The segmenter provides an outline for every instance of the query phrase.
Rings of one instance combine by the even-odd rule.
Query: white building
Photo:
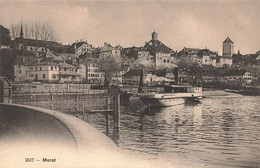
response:
[[[36,60],[36,61],[31,64],[30,65],[29,72],[30,80],[50,81],[59,81],[59,63],[54,61],[54,58],[52,57],[47,57],[45,58]]]
[[[120,48],[116,47],[118,48],[116,48],[112,46],[106,42],[105,42],[103,47],[100,49],[99,53],[99,57],[102,58],[112,58],[116,60],[117,62],[121,61],[121,52]]]
[[[81,41],[79,42],[73,43],[69,48],[69,53],[75,54],[76,56],[83,55],[85,53],[90,53],[94,50],[93,46],[89,44],[85,41]]]
[[[86,69],[87,71],[86,76],[88,83],[100,83],[101,81],[101,76],[102,78],[101,73],[99,67],[99,63],[98,65],[97,61],[93,60],[90,61],[89,62],[88,60]]]
[[[155,66],[157,69],[166,68],[172,68],[176,67],[176,65],[172,63],[171,55],[172,49],[171,49],[165,45],[160,41],[158,39],[158,33],[154,32],[152,34],[152,41],[151,39],[148,43],[147,41],[145,45],[142,49],[149,52],[148,59],[153,61]],[[153,58],[152,60],[150,57],[151,55]]]

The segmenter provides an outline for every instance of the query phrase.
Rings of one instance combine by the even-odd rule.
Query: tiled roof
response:
[[[203,69],[199,66],[193,65],[195,66],[191,66],[189,69],[189,74],[196,76],[200,76],[203,72]]]
[[[246,71],[245,69],[232,69],[227,71],[222,75],[227,76],[243,76]]]
[[[108,43],[103,44],[105,45],[100,49],[100,52],[104,52],[109,51],[115,49],[112,47],[113,46]]]
[[[53,51],[58,52],[62,52],[60,51],[66,52],[68,48],[68,46],[64,45],[61,44],[53,41],[48,41],[32,39],[22,38],[18,37],[20,38],[15,38],[13,41],[14,45],[16,43],[21,43],[27,46],[43,47],[48,48]]]
[[[196,53],[197,54],[198,53],[200,49],[196,48],[190,48],[184,47],[182,50],[177,53],[178,58],[180,56],[184,56],[182,55],[187,56],[189,53],[193,52],[191,53]]]
[[[122,76],[140,76],[141,75],[142,69],[131,69]],[[144,71],[145,73],[145,70]]]
[[[75,45],[76,47],[77,48],[78,48],[82,46],[84,44],[88,44],[89,46],[93,46],[91,45],[90,45],[85,41],[81,41],[79,42],[73,43],[73,44],[69,46],[68,51],[71,53],[75,53]]]
[[[62,62],[65,61],[60,57],[45,57],[38,59],[31,63],[31,65],[58,65]]]
[[[198,55],[202,57],[203,56],[208,55],[206,56],[213,55],[218,55],[216,53],[208,49],[201,49],[200,51],[199,49]]]
[[[171,53],[172,49],[163,44],[161,41],[157,40],[149,40],[151,41],[147,42],[143,48],[148,51],[152,54],[159,53]]]
[[[233,43],[233,42],[228,36],[223,43]]]
[[[207,75],[205,76],[209,75],[213,75],[214,76],[216,72],[215,73],[215,68],[211,65],[201,65],[201,67],[203,71],[203,74],[204,76]]]
[[[134,58],[137,59],[138,57],[138,51],[140,51],[142,47],[137,47],[133,46],[133,47],[124,48],[121,53],[121,54],[126,56],[130,58]]]
[[[61,67],[74,68],[76,68],[74,66],[69,64],[65,62],[58,65],[62,66]]]
[[[18,64],[20,64],[24,65],[32,63],[35,59],[36,57],[33,53],[25,50],[26,51],[18,50],[13,50],[13,54],[15,57],[15,62],[13,63]]]
[[[68,76],[75,76],[80,75],[75,72],[67,71],[66,72],[64,71],[62,72],[61,72],[57,75],[63,76],[67,75]]]

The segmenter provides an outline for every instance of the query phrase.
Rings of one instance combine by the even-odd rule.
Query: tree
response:
[[[9,46],[11,41],[10,34],[9,30],[1,25],[0,26],[0,44],[8,46],[8,44]]]
[[[194,64],[185,58],[181,58],[177,63],[177,65],[180,69],[187,68],[193,65]]]
[[[103,71],[105,73],[105,77],[104,86],[107,87],[109,86],[110,80],[112,76],[112,74],[117,73],[118,73],[118,69],[120,68],[120,64],[115,61],[115,59],[107,57],[105,58],[103,58],[98,60],[98,64],[100,65],[100,71]]]
[[[24,38],[36,39],[40,40],[51,41],[56,41],[58,37],[58,36],[55,32],[52,25],[51,25],[47,22],[40,22],[34,21],[36,22],[24,23],[22,24],[23,28],[23,32]],[[10,31],[12,39],[19,37],[21,28],[21,25],[17,24],[17,25],[12,24],[10,28]]]

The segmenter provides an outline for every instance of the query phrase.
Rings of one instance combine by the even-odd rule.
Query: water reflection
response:
[[[118,138],[112,137],[123,151],[132,153],[137,156],[146,160],[155,159],[165,162],[178,158],[194,164],[198,162],[199,167],[256,167],[260,164],[259,157],[260,143],[259,139],[260,135],[260,117],[258,105],[260,101],[260,97],[253,97],[230,95],[220,92],[215,93],[213,92],[198,104],[188,104],[170,107],[160,108],[148,108],[141,103],[138,99],[132,99],[121,107],[121,126]],[[102,127],[104,121],[96,119],[97,127]]]

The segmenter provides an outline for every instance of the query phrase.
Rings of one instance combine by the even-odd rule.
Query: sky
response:
[[[207,48],[222,54],[222,42],[229,36],[234,43],[234,48],[235,54],[239,49],[242,54],[254,53],[260,50],[260,1],[255,0],[240,0],[236,1],[230,0],[203,0],[197,1],[193,0],[153,1],[130,1],[126,0],[116,1],[38,1],[6,1],[0,0],[0,24],[8,28],[13,24],[25,23],[34,21],[49,22],[59,36],[58,42],[62,42],[62,44],[71,44],[82,39],[95,46],[101,46],[106,42],[115,45],[119,44],[124,47],[138,46],[142,46],[151,39],[151,33],[155,30],[158,34],[158,39],[166,45],[174,50],[180,50],[185,47],[196,48]]]

